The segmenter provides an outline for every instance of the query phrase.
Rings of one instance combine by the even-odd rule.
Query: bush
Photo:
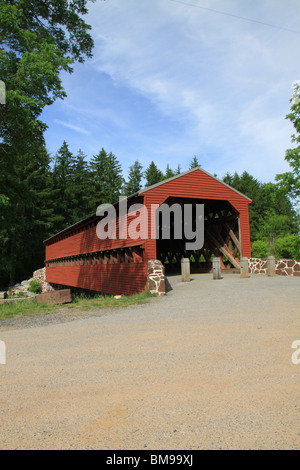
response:
[[[296,259],[300,259],[300,238],[298,235],[292,234],[291,235],[287,235],[283,237],[279,237],[275,242],[275,248],[276,256],[277,258]]]
[[[35,293],[37,294],[41,292],[42,288],[41,283],[35,279],[34,279],[29,282],[29,288],[28,290],[33,293]]]
[[[256,240],[252,245],[252,257],[257,258],[265,258],[270,255],[274,255],[276,259],[300,259],[300,237],[295,234],[290,234],[285,236],[277,238],[272,244],[266,240]]]
[[[269,251],[268,242],[265,240],[258,240],[254,242],[253,242],[251,251],[253,259],[254,258],[265,258],[269,255]]]

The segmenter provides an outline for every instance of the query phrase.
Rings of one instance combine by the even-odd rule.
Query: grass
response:
[[[24,301],[9,303],[0,303],[0,321],[5,319],[19,317],[38,315],[45,315],[54,313],[63,308],[73,309],[87,311],[91,309],[116,308],[127,307],[133,305],[147,303],[153,295],[148,292],[143,292],[128,296],[122,296],[121,298],[117,299],[112,296],[103,294],[95,296],[79,295],[75,296],[71,304],[48,305],[39,303],[37,303],[35,299],[28,301]]]
[[[34,300],[9,303],[0,303],[0,321],[8,318],[19,317],[48,314],[58,310],[59,306],[55,305],[38,304],[34,298]]]
[[[72,303],[73,304],[66,304],[67,308],[74,309],[86,310],[98,308],[115,308],[126,307],[132,305],[138,304],[142,304],[150,300],[148,299],[154,296],[147,292],[141,292],[128,296],[120,296],[122,297],[117,299],[113,297],[115,296],[105,295],[105,294],[93,297],[92,298],[85,295],[76,296]]]

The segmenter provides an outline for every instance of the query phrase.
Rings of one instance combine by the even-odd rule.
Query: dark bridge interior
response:
[[[191,272],[209,272],[212,268],[212,257],[219,257],[221,261],[221,266],[222,270],[228,270],[240,269],[239,257],[240,253],[239,228],[239,214],[228,201],[179,198],[171,197],[164,202],[170,207],[174,204],[178,204],[181,206],[182,220],[182,237],[178,240],[178,221],[175,229],[174,213],[170,210],[170,217],[164,219],[161,213],[158,220],[157,257],[164,265],[167,273],[171,273],[180,272],[181,258],[189,258],[191,265]],[[204,204],[204,243],[201,249],[192,250],[186,251],[186,242],[196,241],[196,237],[192,240],[188,239],[184,236],[185,232],[185,226],[187,223],[191,225],[193,231],[200,227],[200,222],[196,220],[196,204]],[[186,224],[184,224],[184,204],[193,205],[192,220],[186,220]]]

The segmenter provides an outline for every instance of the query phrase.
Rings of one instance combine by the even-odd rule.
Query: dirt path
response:
[[[178,277],[170,278],[173,289],[166,297],[154,299],[150,304],[78,318],[74,318],[61,322],[58,314],[56,322],[41,324],[33,319],[25,324],[1,324],[0,329],[0,340],[5,341],[7,350],[7,365],[0,365],[0,449],[149,449],[153,450],[200,449],[300,449],[299,405],[300,391],[299,382],[300,366],[292,363],[292,342],[300,338],[300,278],[254,276],[245,280],[236,275],[226,275],[223,280],[213,281],[211,275],[195,275],[190,283],[181,283]]]

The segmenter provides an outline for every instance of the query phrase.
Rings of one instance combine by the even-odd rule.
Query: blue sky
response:
[[[289,167],[284,160],[285,150],[291,147],[292,124],[284,118],[289,111],[293,82],[300,79],[299,59],[300,41],[300,0],[130,0],[97,0],[89,5],[89,13],[84,20],[92,26],[92,35],[95,42],[93,57],[82,64],[75,64],[73,75],[62,74],[63,84],[68,96],[45,110],[42,117],[49,127],[45,135],[48,150],[53,156],[65,139],[75,154],[81,149],[89,159],[102,148],[115,154],[121,164],[126,178],[129,166],[139,159],[145,170],[153,159],[163,172],[168,164],[174,169],[180,164],[182,171],[188,170],[192,159],[195,154],[204,170],[222,177],[227,173],[247,171],[261,181],[274,181],[275,174],[287,171]]]

